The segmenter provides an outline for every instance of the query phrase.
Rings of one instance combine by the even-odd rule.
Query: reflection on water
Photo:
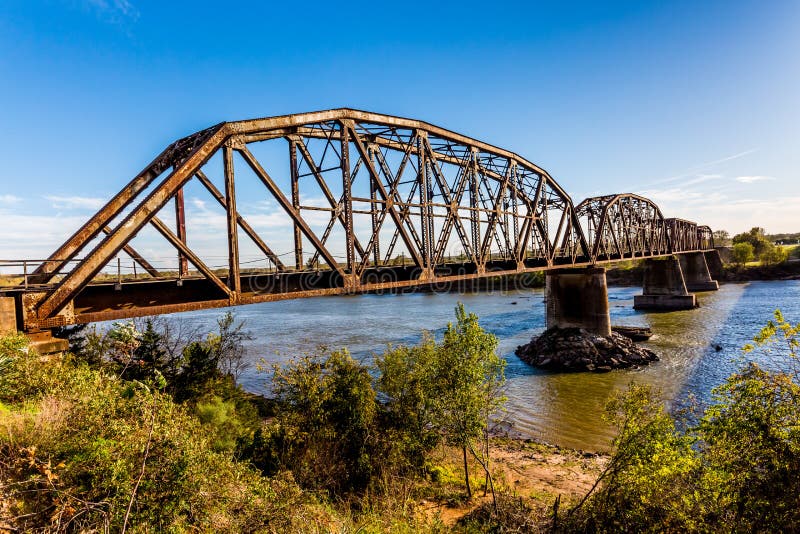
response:
[[[640,288],[609,288],[609,302],[613,324],[650,326],[655,334],[648,344],[662,360],[640,370],[620,370],[604,374],[549,374],[531,368],[513,355],[514,349],[545,329],[543,290],[504,293],[375,295],[327,297],[251,305],[237,308],[235,313],[257,337],[248,350],[253,363],[262,357],[271,363],[280,363],[322,344],[332,349],[347,347],[357,359],[368,362],[388,344],[416,343],[424,329],[439,335],[453,316],[454,305],[461,300],[468,311],[478,314],[482,325],[500,338],[499,352],[507,359],[507,417],[517,434],[579,449],[607,449],[612,432],[601,420],[604,404],[610,393],[634,381],[658,386],[668,399],[679,399],[690,393],[708,401],[710,389],[719,384],[741,363],[741,348],[770,319],[775,308],[781,308],[791,322],[800,322],[800,280],[723,285],[718,292],[700,294],[701,309],[667,313],[634,312],[633,297]],[[172,317],[212,330],[221,309],[178,314]],[[240,380],[251,391],[264,393],[269,377],[251,367]],[[748,356],[767,366],[776,366],[774,357],[760,353]]]

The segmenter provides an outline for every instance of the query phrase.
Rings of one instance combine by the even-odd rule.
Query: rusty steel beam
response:
[[[211,134],[152,192],[85,258],[78,264],[38,306],[37,315],[39,319],[47,318],[61,310],[80,290],[92,278],[99,272],[150,219],[154,213],[163,207],[220,145],[222,141],[228,134],[228,128],[224,124],[215,128]],[[92,228],[97,223],[104,227],[107,222],[107,212],[102,215],[98,214],[84,228]],[[109,202],[107,211],[116,213],[123,208],[124,204],[117,206],[117,202]],[[133,196],[133,189],[139,188],[128,188],[132,192],[124,194],[129,202]],[[87,229],[84,233],[88,236],[92,232]]]
[[[228,255],[228,285],[233,304],[237,302],[241,291],[239,257],[238,235],[237,231],[238,227],[237,218],[234,171],[233,154],[233,150],[230,143],[226,143],[223,149],[223,161],[225,181],[226,208],[226,212]]]
[[[297,138],[293,136],[289,138],[289,150],[290,172],[292,204],[296,211],[300,211],[300,193],[299,176],[297,154]],[[304,267],[302,247],[302,231],[298,225],[294,222],[293,229],[295,260],[295,269],[300,271]]]
[[[197,267],[213,291],[223,290],[228,303],[246,303],[251,296],[243,289],[238,229],[242,228],[276,267],[278,276],[315,272],[317,258],[322,257],[333,273],[325,279],[335,293],[371,286],[375,273],[368,266],[389,262],[399,240],[416,268],[413,280],[402,281],[409,286],[450,279],[443,270],[448,246],[461,244],[474,277],[491,276],[491,269],[501,268],[511,272],[524,272],[532,266],[579,265],[687,251],[713,245],[709,228],[676,219],[664,220],[656,206],[634,195],[610,196],[587,204],[585,214],[546,171],[514,153],[421,121],[348,109],[324,111],[225,123],[177,141],[156,160],[144,171],[88,223],[67,249],[61,248],[40,266],[45,280],[75,256],[98,233],[91,229],[130,210],[83,259],[54,286],[46,287],[35,308],[35,316],[28,314],[25,320],[30,327],[67,320],[56,314],[76,299],[120,250],[132,250],[130,241],[145,224],[151,223],[179,253],[179,275],[189,281],[188,261]],[[276,201],[292,228],[294,274],[237,211],[233,153],[237,151]],[[183,187],[195,175],[226,211],[229,276],[225,282],[187,246]],[[265,169],[248,148],[247,143],[288,140],[289,192],[284,192],[270,175],[287,166],[271,160]],[[222,155],[225,178],[225,194],[216,189],[201,169],[217,151]],[[329,207],[301,204],[307,194],[302,177],[312,175]],[[305,210],[326,212],[331,215],[322,235],[318,237],[302,214]],[[175,199],[176,236],[156,215],[171,199]],[[136,194],[172,165],[172,171],[141,201]],[[194,301],[180,306],[222,301],[212,294],[185,295]],[[313,248],[312,261],[304,262],[303,240],[308,240]],[[370,215],[369,230],[353,222],[361,214]],[[362,247],[357,234],[366,233],[370,236],[366,247]],[[333,251],[343,251],[346,261],[339,264]],[[338,200],[333,192],[341,178],[342,190]],[[589,237],[581,225],[581,216],[588,221]],[[391,218],[394,228],[383,230],[386,219]],[[310,170],[301,174],[302,161]],[[66,250],[67,258],[56,257]]]
[[[314,233],[309,227],[298,211],[294,209],[290,202],[252,154],[245,145],[237,150],[250,167],[269,190],[284,210],[301,229],[305,236],[309,239],[331,268],[337,271],[344,277],[344,272],[330,253],[319,240]]]
[[[100,210],[69,238],[44,262],[32,273],[40,283],[47,283],[68,262],[74,258],[78,252],[129,205],[134,199],[168,168],[174,165],[177,160],[187,157],[196,150],[198,146],[202,145],[222,127],[222,123],[191,135],[177,141],[171,145],[160,154],[134,178],[116,195],[103,206]]]
[[[185,209],[183,188],[181,187],[177,192],[175,198],[176,223],[177,235],[178,239],[185,245],[187,241],[185,217]],[[179,268],[179,276],[184,277],[188,275],[188,262],[186,256],[181,253],[178,254]]]
[[[143,267],[150,276],[156,278],[161,276],[160,272],[156,269],[146,260],[130,245],[126,245],[122,250],[127,254],[137,263]],[[111,229],[106,225],[103,229],[103,233],[107,235],[111,233]]]
[[[237,214],[237,220],[238,224],[245,232],[248,236],[276,267],[280,271],[287,271],[286,267],[280,259],[269,246],[267,246],[261,238],[249,224],[241,215]],[[224,196],[214,185],[202,171],[198,170],[195,175],[200,182],[227,212],[227,204]]]

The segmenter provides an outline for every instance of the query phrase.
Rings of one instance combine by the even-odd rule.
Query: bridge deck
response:
[[[498,261],[487,263],[486,269],[479,273],[475,263],[447,263],[437,267],[433,278],[421,279],[419,269],[413,266],[390,266],[366,269],[359,285],[345,287],[343,280],[334,270],[287,272],[249,272],[240,274],[241,294],[236,302],[231,302],[215,285],[199,274],[177,277],[93,281],[73,301],[69,313],[60,314],[40,326],[44,328],[198,310],[302,298],[376,292],[401,292],[421,290],[452,291],[469,291],[487,288],[506,290],[529,287],[531,282],[523,275],[560,268],[580,268],[648,258],[668,257],[669,253],[620,258],[610,258],[598,263],[584,258],[578,261],[548,264],[541,260],[528,260],[519,269],[515,263]],[[53,289],[52,284],[0,288],[0,296],[36,296]],[[227,274],[219,274],[225,282],[229,283]],[[705,249],[684,252],[705,252]]]

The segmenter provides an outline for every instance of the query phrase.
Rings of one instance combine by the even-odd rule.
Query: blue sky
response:
[[[800,3],[795,1],[554,2],[494,3],[447,2],[404,4],[373,2],[156,2],[140,0],[5,0],[0,8],[0,186],[0,258],[46,256],[171,141],[217,122],[345,106],[422,119],[516,152],[547,169],[577,202],[589,195],[632,191],[655,199],[667,216],[685,217],[736,233],[758,224],[771,232],[800,231],[800,38]]]

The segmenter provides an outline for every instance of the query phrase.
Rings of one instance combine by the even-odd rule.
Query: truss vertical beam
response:
[[[228,285],[232,292],[232,297],[237,300],[241,293],[241,284],[239,260],[238,231],[236,203],[233,155],[233,150],[228,143],[223,148],[223,157],[225,180],[226,208],[227,222],[228,246]]]
[[[289,144],[290,169],[291,177],[291,185],[292,203],[295,210],[300,211],[299,176],[297,154],[297,139],[294,137],[289,137]],[[298,224],[293,222],[294,247],[295,259],[295,269],[299,271],[304,268],[302,246],[302,233]]]
[[[422,245],[421,255],[423,260],[424,269],[429,271],[432,267],[431,254],[431,245],[432,237],[430,229],[431,223],[431,218],[429,213],[430,207],[430,185],[428,177],[426,156],[425,151],[425,133],[421,132],[417,137],[417,144],[416,148],[418,165],[418,169],[417,178],[419,186],[419,210]]]
[[[175,210],[177,237],[186,245],[187,239],[185,217],[185,207],[183,186],[177,192],[175,196]],[[186,256],[182,253],[178,252],[178,271],[180,277],[186,277],[188,274],[188,262]]]
[[[350,159],[349,153],[350,137],[350,129],[343,123],[338,123],[341,130],[340,142],[341,140],[341,163],[343,195],[343,212],[345,231],[345,243],[347,267],[347,271],[351,274],[356,273],[354,241],[352,197],[352,189]],[[357,132],[352,132],[353,137],[357,137]]]
[[[376,267],[380,265],[380,229],[383,219],[379,219],[378,212],[377,188],[374,180],[371,176],[370,181],[370,211],[372,232],[371,243],[373,258],[373,263]],[[368,157],[370,158],[369,166],[375,167],[376,158],[374,153],[380,149],[371,144],[367,146]]]

